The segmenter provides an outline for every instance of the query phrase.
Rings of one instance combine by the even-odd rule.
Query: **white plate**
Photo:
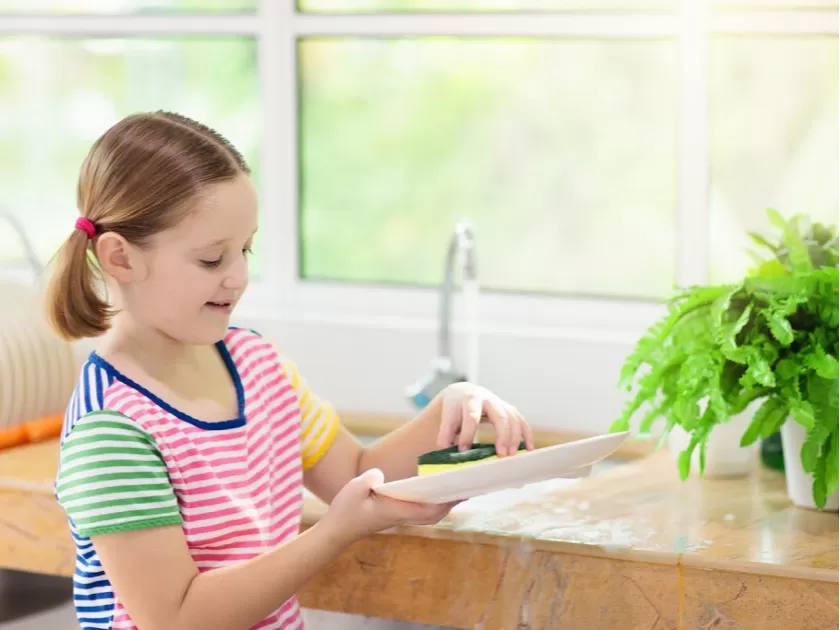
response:
[[[556,478],[575,478],[587,476],[591,465],[609,456],[625,441],[629,432],[602,435],[519,454],[473,466],[385,483],[372,488],[377,494],[406,501],[434,503],[443,503],[471,498],[480,495]]]

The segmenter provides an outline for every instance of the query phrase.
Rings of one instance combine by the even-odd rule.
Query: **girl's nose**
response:
[[[230,267],[227,274],[222,282],[222,287],[228,290],[242,291],[248,283],[248,271],[247,262],[244,256]]]

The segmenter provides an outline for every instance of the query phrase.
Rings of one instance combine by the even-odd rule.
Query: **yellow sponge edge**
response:
[[[494,455],[480,460],[453,464],[422,464],[418,466],[418,476],[425,476],[449,470],[463,468],[476,465],[479,465],[489,461],[499,459],[498,456]]]

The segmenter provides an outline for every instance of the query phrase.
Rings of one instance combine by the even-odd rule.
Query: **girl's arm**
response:
[[[139,630],[239,630],[253,626],[268,616],[330,562],[350,542],[345,533],[333,528],[328,521],[322,521],[292,540],[252,559],[200,574],[190,554],[180,526],[160,527],[96,536],[91,539],[107,576]]]
[[[366,448],[343,426],[339,427],[335,439],[321,459],[304,473],[305,487],[329,504],[345,483],[362,472],[375,468],[382,470],[386,481],[411,477],[417,474],[417,457],[435,448],[441,424],[442,397],[436,397],[416,418]]]
[[[179,526],[156,527],[95,536],[91,538],[106,574],[136,625],[142,630],[240,630],[257,624],[278,608],[347,546],[368,535],[401,524],[435,524],[448,513],[452,505],[431,505],[401,502],[372,495],[370,487],[381,481],[381,472],[371,471],[351,480],[336,497],[327,514],[317,524],[293,539],[246,561],[200,573],[189,552],[183,532]]]
[[[333,443],[322,457],[303,474],[306,487],[328,504],[345,483],[362,472],[375,468],[382,470],[386,481],[401,479],[417,475],[417,457],[432,450],[457,444],[463,449],[472,443],[480,422],[486,420],[494,425],[497,453],[502,457],[517,452],[520,443],[524,441],[528,449],[533,449],[533,438],[531,429],[516,409],[484,388],[464,383],[449,387],[436,397],[411,421],[365,448],[344,427],[339,427]]]

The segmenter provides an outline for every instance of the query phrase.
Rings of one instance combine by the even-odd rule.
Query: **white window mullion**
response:
[[[799,34],[826,35],[837,35],[840,18],[837,11],[811,11],[740,12],[715,12],[709,16],[709,24],[711,32],[742,35],[747,34],[780,34],[795,35]]]
[[[88,36],[155,35],[240,35],[247,36],[256,34],[260,27],[258,14],[206,15],[168,15],[69,15],[65,16],[35,15],[30,16],[0,15],[0,34],[75,35]]]
[[[680,13],[679,62],[679,101],[677,170],[676,281],[679,286],[707,283],[709,278],[710,226],[709,191],[709,104],[708,13],[705,2],[682,0]]]
[[[344,15],[296,14],[296,32],[302,35],[327,36],[357,36],[406,37],[448,35],[455,36],[496,36],[555,37],[564,36],[645,37],[672,36],[676,34],[679,22],[677,16],[666,13],[659,14],[619,13],[602,14],[590,13],[464,13],[460,14],[440,13],[382,13],[378,14]]]
[[[262,132],[261,145],[261,241],[260,248],[261,266],[259,286],[264,294],[259,301],[266,306],[276,306],[282,297],[289,295],[297,281],[298,238],[297,215],[297,137],[295,37],[293,27],[294,3],[274,0],[261,0],[259,11],[261,30],[259,42],[259,70],[262,119],[260,123]]]

